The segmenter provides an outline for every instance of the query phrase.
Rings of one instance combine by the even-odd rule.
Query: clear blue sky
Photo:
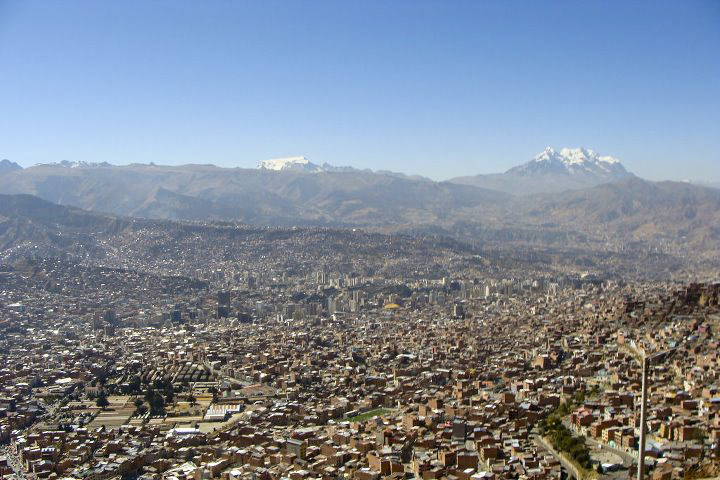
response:
[[[262,159],[303,154],[314,162],[417,173],[439,179],[468,174],[497,172],[526,161],[546,146],[584,146],[620,158],[627,168],[648,179],[720,179],[720,1],[419,1],[152,1],[0,1],[0,155],[26,166],[63,159],[117,163],[214,163],[218,165],[253,167]]]

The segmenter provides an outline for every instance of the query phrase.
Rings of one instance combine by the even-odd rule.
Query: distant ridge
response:
[[[600,175],[577,170],[586,166],[601,168],[611,180],[586,188],[570,188],[564,182],[560,192],[513,196],[504,192],[474,186],[360,170],[337,172],[225,168],[197,165],[159,167],[151,165],[104,166],[55,164],[16,169],[0,176],[0,192],[31,194],[61,205],[131,217],[168,220],[229,221],[261,226],[312,226],[372,228],[384,231],[442,231],[467,239],[493,230],[506,239],[559,239],[573,231],[589,239],[621,245],[625,242],[643,241],[693,254],[720,254],[720,190],[701,187],[687,182],[648,182],[618,169],[619,162],[598,161],[587,151],[578,153],[569,163],[576,171],[549,174],[532,171],[499,175],[504,181],[533,182],[551,177],[567,182],[590,177],[597,183]],[[530,165],[557,168],[557,159],[548,151],[548,159],[538,158]],[[58,218],[49,206],[49,223]]]
[[[0,160],[0,175],[11,172],[19,170],[22,170],[22,167],[16,163],[11,161],[7,159],[2,159],[4,160]]]
[[[139,218],[205,221],[230,221],[263,226],[312,226],[376,228],[385,231],[445,231],[471,238],[478,233],[495,229],[510,239],[543,237],[536,232],[579,232],[586,237],[610,242],[645,241],[678,249],[720,253],[720,191],[683,182],[647,182],[627,172],[620,162],[587,149],[547,149],[524,165],[495,176],[482,176],[485,187],[410,177],[404,175],[364,170],[320,171],[223,168],[207,165],[161,166],[137,164],[122,166],[64,163],[39,165],[23,169],[14,168],[0,176],[0,192],[31,194],[62,205]]]
[[[429,223],[445,217],[448,211],[498,203],[508,198],[505,194],[476,188],[412,178],[403,175],[354,169],[311,172],[289,169],[282,170],[225,168],[197,165],[174,166],[134,165],[120,166],[70,165],[61,163],[39,165],[0,176],[0,191],[7,193],[29,193],[59,204],[77,206],[85,209],[138,217],[187,220],[226,220],[265,225],[392,225],[413,222]]]

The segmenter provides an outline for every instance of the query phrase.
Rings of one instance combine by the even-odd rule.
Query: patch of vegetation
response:
[[[100,390],[98,394],[96,402],[96,406],[97,406],[105,410],[110,404],[107,398],[107,395],[104,390]]]
[[[592,467],[591,462],[590,453],[585,443],[585,437],[574,437],[571,432],[562,422],[561,417],[554,413],[539,422],[538,427],[541,435],[548,438],[553,446],[556,450],[568,453],[578,464],[585,469],[589,469]]]
[[[378,408],[380,409],[376,409],[350,417],[343,418],[343,421],[359,422],[363,422],[367,420],[378,416],[382,416],[390,413],[390,410],[382,408]]]
[[[563,417],[568,415],[576,408],[582,405],[587,399],[595,397],[600,391],[599,385],[594,385],[590,391],[580,390],[571,398],[567,402],[563,403],[552,412],[551,415],[555,414],[560,417]]]

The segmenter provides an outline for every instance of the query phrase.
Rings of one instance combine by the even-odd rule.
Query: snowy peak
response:
[[[501,174],[479,175],[451,179],[450,182],[483,188],[521,196],[538,194],[555,193],[571,190],[580,190],[635,177],[626,170],[618,159],[608,156],[602,156],[590,149],[582,148],[564,148],[557,150],[551,147],[547,147],[528,162],[510,169]]]
[[[590,163],[599,163],[618,164],[619,160],[610,156],[599,156],[596,152],[591,149],[579,148],[562,148],[558,153],[553,147],[546,147],[542,152],[534,157],[533,161],[538,162],[547,162],[560,161],[568,165],[580,165]]]
[[[323,171],[323,168],[309,161],[303,156],[299,156],[297,157],[290,157],[266,160],[261,161],[258,167],[260,169],[278,171],[285,171],[289,170],[293,171],[316,172]]]
[[[610,156],[601,156],[592,149],[580,148],[562,148],[559,152],[551,147],[547,147],[527,163],[511,169],[506,173],[525,174],[556,174],[589,175],[604,177],[619,177],[629,175],[618,159]]]
[[[263,170],[284,171],[305,172],[309,173],[330,172],[353,172],[358,171],[352,167],[338,167],[325,163],[318,165],[311,162],[304,156],[297,157],[290,157],[266,160],[260,162],[257,168]]]
[[[93,162],[79,161],[75,161],[63,160],[59,162],[54,162],[46,164],[37,164],[40,166],[51,166],[67,168],[86,168],[107,167],[112,166],[106,162],[97,163]]]
[[[564,148],[560,151],[560,155],[563,157],[564,161],[573,164],[596,163],[619,164],[619,160],[610,156],[600,156],[594,151],[590,149],[578,148],[574,149]]]

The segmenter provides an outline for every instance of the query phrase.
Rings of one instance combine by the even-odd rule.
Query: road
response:
[[[554,450],[552,446],[545,442],[543,438],[538,435],[533,435],[532,438],[537,445],[551,453],[561,464],[566,471],[570,473],[573,477],[578,478],[582,478],[581,474],[574,465],[567,461],[564,457],[560,455]]]
[[[623,450],[611,447],[604,443],[596,440],[589,436],[585,436],[586,444],[594,450],[601,450],[610,452],[620,457],[623,462],[623,467],[628,468],[636,461],[636,457],[629,453]],[[579,434],[573,430],[569,417],[562,420],[563,424],[575,434]]]
[[[2,446],[0,449],[0,454],[6,456],[9,467],[13,469],[14,473],[12,476],[5,476],[5,479],[35,479],[38,477],[34,474],[26,473],[21,461],[17,455],[13,452],[9,446]],[[52,419],[61,405],[61,401],[58,401],[48,407],[46,413],[37,418],[34,424],[36,425],[39,420]]]
[[[212,365],[208,362],[204,362],[204,366],[209,369],[212,374],[216,375],[219,379],[228,381],[243,388],[248,386],[252,383],[246,380],[240,379],[223,374],[220,370],[214,369]]]
[[[636,457],[630,454],[623,450],[617,449],[609,446],[590,437],[586,437],[586,444],[595,449],[608,451],[618,456],[622,459],[624,467],[628,468],[636,461]]]
[[[0,451],[2,455],[6,456],[7,460],[8,466],[14,470],[14,474],[5,476],[6,479],[11,479],[15,478],[20,479],[24,479],[29,478],[34,479],[37,477],[33,474],[27,474],[24,469],[19,459],[12,451],[9,446],[0,446]]]

